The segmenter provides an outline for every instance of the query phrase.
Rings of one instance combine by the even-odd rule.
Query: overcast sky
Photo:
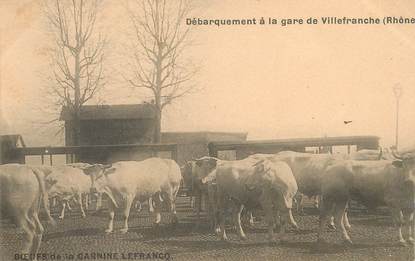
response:
[[[203,68],[194,80],[202,90],[184,98],[166,110],[163,122],[163,131],[236,131],[249,132],[249,139],[262,139],[359,135],[379,135],[382,139],[382,145],[394,144],[395,126],[395,100],[392,88],[398,84],[403,88],[400,119],[400,143],[404,147],[415,142],[415,25],[321,25],[296,25],[283,27],[279,25],[250,26],[194,27],[192,37],[195,43],[188,52],[192,59]],[[43,145],[56,144],[59,139],[51,138],[56,128],[49,127],[49,134],[41,130],[35,122],[41,118],[46,119],[51,115],[44,115],[37,109],[42,96],[41,87],[46,83],[42,73],[48,70],[45,51],[49,43],[46,25],[38,1],[16,0],[0,0],[0,46],[1,56],[0,79],[0,133],[21,133],[28,145]],[[409,17],[415,13],[415,1],[337,1],[211,0],[198,3],[198,8],[192,16],[208,19],[239,18],[301,18],[329,16],[366,17],[402,16]],[[128,23],[124,9],[119,0],[106,0],[100,27],[108,34],[112,47],[108,54],[107,71],[112,74],[107,91],[100,95],[107,104],[130,103],[140,103],[145,95],[131,90],[115,77],[122,71],[118,50],[122,50],[128,37],[125,33]],[[345,126],[344,120],[353,122]]]

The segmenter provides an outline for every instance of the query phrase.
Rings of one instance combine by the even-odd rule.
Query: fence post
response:
[[[18,135],[3,135],[5,136],[0,136],[0,164],[15,163],[19,163],[24,164],[25,162],[25,156],[19,148],[17,148],[17,144],[20,136]]]
[[[210,142],[208,145],[209,155],[211,157],[216,157],[217,159],[218,155],[218,152],[215,147],[213,143]]]
[[[174,159],[177,163],[178,161],[178,150],[177,145],[178,144],[174,145],[174,147],[171,152],[172,156],[171,154],[173,161]]]

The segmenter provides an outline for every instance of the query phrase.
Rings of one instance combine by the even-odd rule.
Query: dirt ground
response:
[[[152,227],[152,218],[146,209],[139,213],[132,211],[129,224],[131,229],[125,234],[118,233],[104,234],[107,219],[105,211],[98,213],[88,212],[88,216],[82,220],[79,211],[68,212],[67,216],[63,221],[59,220],[57,228],[45,225],[46,229],[40,251],[44,256],[38,260],[196,260],[329,260],[414,260],[414,250],[412,246],[402,247],[398,245],[397,229],[392,225],[391,219],[386,212],[367,213],[360,210],[352,210],[349,216],[352,227],[350,234],[354,243],[353,246],[343,246],[338,232],[328,229],[325,237],[328,243],[322,247],[316,244],[318,221],[317,211],[312,209],[310,204],[305,215],[294,215],[300,227],[300,232],[289,230],[283,242],[275,244],[269,244],[266,239],[266,226],[260,219],[256,220],[254,228],[246,230],[248,240],[241,242],[230,227],[228,234],[230,241],[225,243],[221,241],[203,225],[195,228],[195,216],[189,207],[188,198],[179,198],[178,203],[179,224],[175,227],[170,226],[168,216],[164,215],[162,224],[158,227]],[[6,219],[0,223],[0,250],[2,254],[2,260],[18,260],[16,254],[20,248],[21,234]],[[121,220],[117,220],[114,228],[121,228]],[[97,254],[108,254],[100,258]],[[55,218],[59,213],[54,213]]]

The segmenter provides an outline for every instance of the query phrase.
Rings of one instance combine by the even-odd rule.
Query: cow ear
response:
[[[109,167],[111,167],[111,165],[93,164],[95,165],[93,165],[83,168],[84,173],[87,175],[91,175],[96,174]]]
[[[215,159],[211,158],[209,161],[209,165],[213,168],[215,168],[217,165],[217,159]]]
[[[265,168],[265,163],[264,165],[265,160],[263,159],[257,162],[253,165],[254,169],[255,174],[256,173],[259,173],[264,172]]]
[[[57,183],[57,180],[55,179],[47,179],[49,178],[45,179],[45,184],[46,182],[48,186],[51,187]]]
[[[202,160],[195,160],[195,164],[199,167],[201,167],[202,163]]]
[[[91,175],[97,172],[98,168],[97,169],[97,165],[94,165],[90,166],[83,168],[82,169],[86,175]]]
[[[399,168],[403,168],[404,165],[402,160],[394,160],[392,163],[394,167]]]
[[[117,168],[108,168],[110,169],[106,169],[104,172],[105,175],[109,175],[115,173],[116,169]]]

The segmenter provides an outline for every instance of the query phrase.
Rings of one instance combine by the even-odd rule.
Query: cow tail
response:
[[[43,172],[33,168],[32,170],[36,177],[38,181],[40,189],[40,197],[44,207],[47,216],[48,222],[54,226],[56,225],[56,224],[55,220],[51,217],[48,198],[48,193],[46,189]]]

